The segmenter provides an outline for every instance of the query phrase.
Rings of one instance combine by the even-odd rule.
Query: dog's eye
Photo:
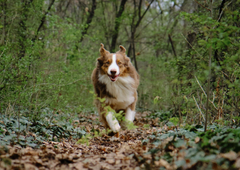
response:
[[[104,64],[110,64],[110,62],[108,61]]]
[[[118,61],[118,65],[121,65],[123,63],[119,62]]]

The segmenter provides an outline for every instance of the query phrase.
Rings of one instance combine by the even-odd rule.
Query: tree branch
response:
[[[195,1],[196,3],[202,7],[210,12],[212,11],[208,8],[207,8],[200,3],[196,0]]]
[[[170,34],[168,34],[169,40],[171,44],[173,52],[175,57],[177,58],[176,52],[174,47],[172,39]]]
[[[37,30],[36,34],[32,40],[34,43],[37,38],[38,34],[40,30],[44,24],[46,17],[49,12],[55,1],[56,0],[52,0],[48,7],[47,11],[46,11],[41,19],[41,22]]]
[[[92,7],[89,15],[88,16],[86,24],[85,23],[86,27],[83,29],[82,33],[81,38],[79,42],[82,42],[84,37],[84,35],[86,35],[91,23],[95,13],[95,11],[97,4],[96,0],[92,0]]]
[[[224,0],[223,0],[221,4],[219,9],[218,20],[216,21],[220,22],[221,19],[223,14],[224,9],[232,3],[232,1],[230,2],[224,7],[224,5],[226,1]]]
[[[142,0],[140,0],[139,3],[139,10],[138,15],[140,19],[141,16],[141,10]]]
[[[144,16],[145,16],[146,13],[149,9],[154,0],[151,0],[150,5],[149,3],[147,8],[141,16],[141,3],[142,5],[141,0],[138,7],[139,12],[138,10],[138,20],[136,24],[134,24],[135,18],[137,14],[136,15],[137,10],[136,5],[136,1],[134,0],[134,15],[132,20],[131,29],[131,41],[130,41],[131,43],[129,47],[128,54],[129,56],[131,53],[131,49],[132,51],[133,55],[132,59],[133,58],[135,65],[136,70],[138,71],[137,60],[136,61],[135,46],[135,36],[136,30]]]
[[[141,21],[145,15],[146,13],[149,9],[154,0],[152,0],[145,11],[144,12],[143,14],[139,19],[135,26],[136,27],[138,27]]]

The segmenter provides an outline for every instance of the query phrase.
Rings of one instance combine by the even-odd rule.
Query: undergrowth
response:
[[[5,115],[1,115],[0,120],[1,118],[0,125],[0,145],[14,145],[18,144],[23,147],[29,146],[35,148],[40,147],[43,143],[43,141],[59,141],[64,138],[71,140],[72,139],[78,139],[82,137],[82,136],[86,134],[85,130],[81,129],[74,125],[73,118],[67,120],[67,115],[63,116],[62,114],[55,114],[51,115],[46,113],[44,114],[40,114],[37,119],[31,119],[26,115],[11,116]],[[81,121],[81,117],[77,120]]]
[[[135,123],[140,121],[147,122],[141,127],[137,126],[130,132],[134,134],[137,131],[141,130],[145,131],[152,130],[147,136],[143,136],[142,141],[142,147],[146,146],[149,148],[144,155],[151,155],[151,166],[160,166],[165,162],[164,167],[170,167],[174,169],[212,169],[216,168],[225,169],[234,169],[239,159],[240,147],[240,127],[234,127],[224,126],[217,124],[212,124],[208,126],[208,131],[204,133],[204,127],[201,125],[195,125],[181,124],[172,116],[170,112],[159,111],[150,113],[136,121]],[[27,147],[38,148],[48,141],[57,141],[68,140],[78,144],[91,145],[95,138],[98,139],[106,138],[108,132],[107,132],[98,126],[99,124],[98,120],[93,118],[93,114],[89,114],[85,116],[76,115],[69,115],[60,113],[48,114],[45,111],[45,114],[41,114],[38,118],[30,119],[29,115],[23,114],[13,116],[5,115],[1,115],[0,128],[0,145],[4,146],[11,145],[19,145],[22,147]],[[139,155],[137,159],[145,161],[145,157]],[[153,122],[157,119],[157,124]]]
[[[147,137],[149,138],[142,141],[143,145],[150,142],[153,146],[147,154],[153,155],[152,156],[153,161],[158,161],[162,159],[166,160],[170,164],[177,169],[181,168],[188,169],[214,169],[214,167],[222,169],[234,169],[236,160],[238,156],[237,155],[240,151],[240,128],[235,129],[223,126],[221,127],[214,124],[209,126],[209,130],[205,133],[203,126],[199,125],[193,126],[190,128],[175,128],[175,126],[155,132]]]

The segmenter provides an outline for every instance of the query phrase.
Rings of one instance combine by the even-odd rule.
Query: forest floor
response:
[[[138,113],[134,122],[136,127],[131,130],[124,130],[120,132],[118,136],[109,136],[105,133],[98,133],[105,130],[98,121],[98,115],[93,115],[85,116],[89,121],[82,122],[76,119],[74,123],[78,126],[86,129],[88,135],[79,140],[75,140],[67,138],[63,138],[60,142],[48,141],[44,141],[42,145],[38,148],[33,148],[28,146],[24,147],[17,145],[0,147],[0,169],[27,169],[31,170],[38,169],[74,169],[79,170],[90,169],[95,170],[108,169],[110,170],[125,169],[123,170],[132,169],[136,170],[141,169],[148,169],[146,170],[156,169],[236,169],[240,168],[240,152],[230,151],[223,153],[212,154],[210,151],[203,148],[199,149],[199,144],[203,139],[199,137],[192,132],[186,131],[180,131],[174,126],[169,127],[165,125],[160,127],[158,118],[155,119],[148,117],[148,112]],[[177,138],[176,134],[180,134]]]

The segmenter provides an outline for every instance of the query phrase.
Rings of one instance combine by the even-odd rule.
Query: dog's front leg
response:
[[[135,118],[135,114],[136,112],[132,110],[130,109],[132,108],[128,108],[126,111],[125,119],[128,121],[133,122],[134,118]]]
[[[120,127],[119,123],[115,117],[113,112],[108,112],[106,116],[106,120],[108,124],[108,125],[113,132],[115,133],[119,131],[121,127]]]

